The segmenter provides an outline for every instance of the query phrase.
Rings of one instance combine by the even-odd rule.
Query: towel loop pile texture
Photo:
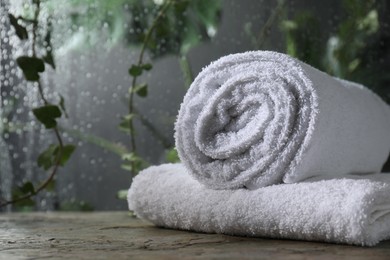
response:
[[[210,233],[308,240],[371,246],[382,240],[390,238],[390,174],[378,174],[390,152],[390,108],[377,96],[362,85],[334,78],[284,54],[264,51],[258,51],[226,56],[204,68],[190,87],[181,106],[175,127],[176,144],[182,164],[169,164],[150,167],[135,177],[128,193],[129,208],[137,215],[159,226]]]
[[[219,189],[247,187],[253,189],[281,182],[292,183],[312,177],[328,175],[338,176],[353,173],[379,172],[389,153],[390,141],[389,135],[390,123],[390,113],[387,105],[368,89],[358,84],[334,78],[302,62],[280,53],[264,51],[257,51],[225,56],[209,65],[198,75],[187,93],[181,106],[175,127],[176,131],[176,145],[181,160],[196,179],[210,188]]]
[[[243,189],[229,190],[216,190],[208,189],[190,176],[182,164],[166,164],[148,168],[135,177],[128,194],[129,208],[134,211],[136,215],[153,223],[157,226],[208,233],[221,233],[231,235],[277,238],[342,243],[366,246],[373,246],[382,240],[390,238],[390,174],[376,174],[367,179],[334,179],[305,183],[274,185],[254,190]]]

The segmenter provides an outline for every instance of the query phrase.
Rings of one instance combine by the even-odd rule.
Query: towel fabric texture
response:
[[[275,185],[254,190],[243,189],[229,190],[213,190],[206,187],[191,177],[182,164],[166,164],[148,168],[135,177],[128,194],[129,207],[138,216],[150,221],[156,225],[164,227],[210,233],[277,238],[307,240],[350,244],[368,246],[374,245],[381,240],[390,238],[390,174],[383,174],[371,175],[369,179],[333,179],[309,183],[309,182]]]
[[[176,144],[182,164],[169,164],[147,168],[135,177],[128,193],[129,208],[139,217],[146,219],[159,226],[210,233],[220,233],[236,235],[309,240],[372,246],[384,239],[390,238],[390,174],[374,174],[380,171],[390,152],[390,108],[380,98],[366,88],[358,84],[334,78],[284,54],[265,51],[258,51],[226,56],[204,68],[194,81],[186,95],[180,109],[175,127]]]
[[[175,127],[176,133],[176,145],[181,160],[196,179],[210,188],[219,189],[246,187],[252,189],[282,182],[293,183],[315,176],[338,176],[351,173],[379,172],[390,152],[390,108],[379,97],[361,85],[332,77],[302,62],[283,54],[266,51],[256,51],[225,56],[207,66],[195,79],[185,97],[180,109]]]

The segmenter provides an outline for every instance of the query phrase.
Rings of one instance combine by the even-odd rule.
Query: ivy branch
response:
[[[40,78],[40,73],[45,72],[45,62],[55,70],[55,64],[52,54],[51,39],[51,24],[49,23],[49,28],[45,36],[46,48],[46,55],[40,58],[37,54],[38,20],[41,8],[40,0],[32,0],[33,5],[35,6],[34,17],[32,20],[21,17],[16,17],[11,14],[8,15],[16,34],[20,40],[28,40],[28,34],[27,29],[18,22],[21,21],[27,24],[32,24],[31,56],[21,56],[16,59],[17,65],[22,71],[26,80],[34,83],[38,88],[39,94],[44,105],[33,109],[32,111],[37,120],[43,124],[46,129],[51,129],[54,133],[57,141],[57,145],[53,144],[49,146],[46,150],[39,155],[37,160],[38,166],[46,170],[52,169],[49,175],[36,189],[31,182],[26,182],[14,192],[12,199],[0,202],[0,208],[12,204],[26,202],[32,202],[30,199],[43,190],[52,186],[54,177],[57,172],[59,167],[64,165],[74,151],[76,146],[70,144],[65,145],[62,139],[57,123],[57,119],[61,117],[63,113],[66,115],[64,103],[64,99],[61,95],[59,104],[55,105],[49,102],[45,96]]]
[[[122,121],[119,126],[122,131],[127,132],[130,136],[130,142],[131,148],[129,153],[123,155],[122,158],[125,162],[122,166],[122,168],[130,171],[133,177],[138,172],[141,166],[144,162],[137,154],[135,135],[133,120],[136,116],[136,112],[134,106],[134,93],[141,97],[146,97],[148,93],[148,87],[146,83],[137,84],[137,80],[140,75],[142,75],[143,71],[148,71],[152,69],[152,65],[143,61],[145,50],[151,36],[159,21],[165,14],[170,5],[173,3],[173,0],[168,0],[163,4],[148,30],[146,32],[141,48],[137,63],[132,65],[129,70],[129,73],[132,78],[132,83],[129,89],[129,101],[128,106],[129,114],[123,117]]]

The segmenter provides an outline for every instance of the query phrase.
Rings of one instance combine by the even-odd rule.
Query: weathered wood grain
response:
[[[10,260],[15,259],[152,259],[270,259],[274,260],[317,259],[390,259],[390,241],[386,241],[373,248],[367,248],[320,243],[285,240],[237,237],[222,235],[193,233],[189,232],[158,228],[146,222],[131,217],[125,212],[69,213],[59,213],[13,213],[0,215],[0,259]]]

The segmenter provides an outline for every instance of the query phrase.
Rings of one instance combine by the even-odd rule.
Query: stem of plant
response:
[[[286,3],[285,0],[279,0],[277,5],[275,9],[274,9],[264,25],[261,30],[257,39],[256,49],[260,49],[264,46],[263,45],[271,30],[271,28],[274,23],[280,15]]]
[[[36,57],[36,49],[35,44],[36,46],[36,41],[38,25],[38,19],[40,12],[40,0],[39,0],[35,2],[36,4],[36,8],[34,14],[34,20],[32,32],[33,37],[32,38],[32,46],[31,44],[32,52],[32,56],[35,57]]]
[[[143,62],[143,59],[146,48],[146,46],[148,42],[150,37],[156,26],[158,21],[163,17],[165,13],[168,8],[172,3],[173,2],[168,0],[160,10],[158,14],[154,20],[153,21],[151,26],[146,33],[141,49],[137,64],[137,66],[141,66]],[[131,144],[131,151],[136,154],[136,149],[135,134],[134,129],[133,120],[130,120],[129,123],[130,134]],[[131,116],[134,112],[134,92],[135,91],[130,91],[129,104],[129,113]],[[133,177],[136,173],[135,171],[136,167],[136,162],[132,161],[131,164],[131,173]],[[137,83],[137,76],[134,76],[132,80],[131,89],[131,90],[135,90],[134,89]]]
[[[190,86],[193,80],[193,76],[192,72],[191,67],[186,54],[182,54],[181,56],[180,54],[179,60],[180,66],[183,73],[185,85],[185,87],[187,90]]]
[[[18,197],[8,201],[0,202],[0,208],[18,202],[31,198],[47,187],[54,177],[57,172],[59,166],[60,166],[63,150],[64,145],[59,131],[57,126],[53,128],[53,133],[54,131],[59,147],[59,149],[55,163],[48,178],[40,184],[38,188],[34,190],[34,193],[30,193],[23,196]],[[40,1],[36,1],[36,9],[34,15],[34,20],[32,34],[33,34],[32,45],[32,56],[36,58],[36,32],[38,28],[38,18],[40,11]],[[37,81],[39,93],[45,105],[48,105],[49,103],[44,95],[43,89],[40,80]]]
[[[134,108],[133,106],[133,110],[138,116],[139,114],[139,120],[145,128],[147,128],[150,132],[161,144],[165,149],[168,149],[174,145],[149,121],[146,117],[139,113],[135,106]]]

